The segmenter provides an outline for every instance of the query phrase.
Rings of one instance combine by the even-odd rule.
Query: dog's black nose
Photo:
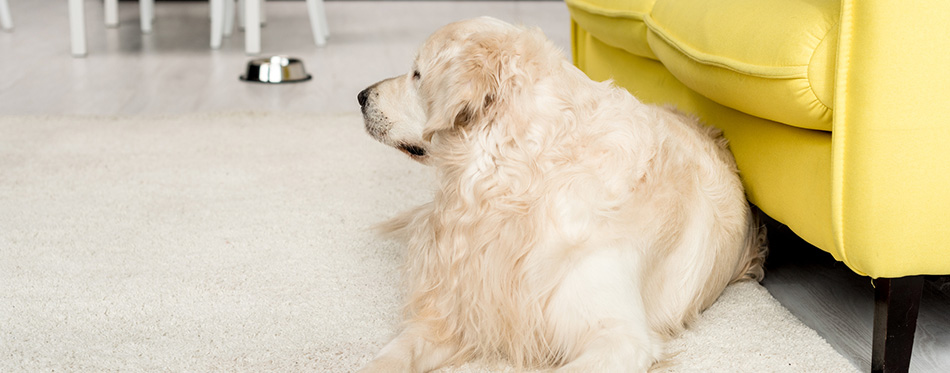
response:
[[[368,101],[369,92],[369,88],[362,90],[358,95],[358,101],[361,107],[366,105],[367,99]]]

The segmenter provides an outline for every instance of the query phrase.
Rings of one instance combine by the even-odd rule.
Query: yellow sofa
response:
[[[877,298],[872,370],[899,371],[908,365],[923,275],[950,274],[950,226],[942,220],[950,214],[950,2],[939,0],[898,1],[894,0],[566,0],[571,16],[574,63],[595,80],[611,79],[645,102],[672,104],[723,130],[734,152],[750,202],[810,243],[827,252],[859,274],[875,278]]]

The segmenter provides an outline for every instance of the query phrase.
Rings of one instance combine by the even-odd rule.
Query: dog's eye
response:
[[[421,78],[421,74],[417,69],[413,74],[413,79],[416,80],[420,79]]]

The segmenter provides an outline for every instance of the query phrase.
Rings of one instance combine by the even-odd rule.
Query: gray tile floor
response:
[[[10,4],[16,25],[14,33],[0,33],[0,114],[150,114],[240,110],[311,112],[357,111],[355,96],[362,88],[383,78],[407,72],[419,45],[431,32],[448,22],[487,14],[511,22],[539,26],[569,54],[569,18],[564,4],[556,2],[353,2],[326,2],[331,38],[326,47],[318,48],[313,43],[304,2],[270,1],[266,5],[267,23],[262,30],[262,55],[283,54],[301,58],[314,79],[304,84],[270,86],[240,82],[238,78],[250,57],[243,53],[243,33],[237,33],[226,40],[221,50],[209,50],[210,22],[207,2],[158,2],[153,33],[143,36],[138,30],[138,8],[135,2],[121,2],[120,7],[120,25],[118,29],[104,28],[102,1],[89,0],[85,2],[89,57],[76,59],[70,57],[67,8],[62,0],[11,0]]]
[[[307,83],[271,86],[238,81],[248,57],[243,52],[243,36],[240,32],[226,40],[221,50],[210,51],[207,2],[157,2],[153,34],[143,35],[138,31],[138,10],[136,2],[120,2],[120,27],[114,30],[103,27],[102,1],[86,0],[89,57],[77,59],[70,57],[66,1],[59,0],[9,0],[17,28],[13,33],[0,32],[0,115],[22,114],[159,115],[199,112],[250,111],[312,112],[357,112],[356,93],[379,79],[407,72],[419,44],[440,25],[460,19],[488,14],[508,21],[538,26],[569,55],[569,19],[564,3],[543,1],[439,2],[383,2],[335,1],[325,3],[332,35],[327,46],[319,49],[313,45],[303,2],[267,2],[267,26],[262,30],[263,54],[286,54],[303,59],[314,79]],[[776,229],[765,286],[784,305],[864,371],[869,369],[871,322],[873,294],[869,279],[856,275],[821,252]],[[912,368],[914,372],[950,372],[950,296],[935,289],[937,282],[929,282],[923,301]]]

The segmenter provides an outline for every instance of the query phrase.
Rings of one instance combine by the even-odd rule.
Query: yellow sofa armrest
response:
[[[950,224],[946,220],[950,215],[950,2],[942,0],[921,0],[913,2],[894,0],[843,0],[837,58],[833,128],[832,217],[834,240],[846,263],[856,272],[876,277],[899,277],[909,275],[950,273]]]

